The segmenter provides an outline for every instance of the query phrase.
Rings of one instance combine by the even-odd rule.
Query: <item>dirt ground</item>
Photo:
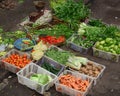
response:
[[[92,52],[91,52],[86,55],[75,52],[70,49],[69,49],[64,46],[62,48],[66,50],[69,50],[73,52],[77,55],[83,56],[86,57],[91,60],[104,65],[106,66],[106,69],[102,77],[97,83],[97,85],[93,87],[90,91],[87,96],[120,96],[120,62],[117,63],[106,60],[92,56]],[[120,0],[90,0],[91,9],[92,13],[92,17],[101,19],[103,21],[106,23],[110,24],[114,24],[118,26],[120,25]],[[14,9],[10,10],[4,10],[0,9],[0,26],[1,26],[7,31],[12,31],[18,29],[18,24],[31,12],[35,10],[34,6],[33,5],[32,0],[25,0],[25,2],[16,6]],[[1,68],[0,69],[0,96],[43,96],[25,86],[18,83],[16,75],[5,70]],[[55,91],[55,89],[54,87],[47,91],[51,93],[51,96],[66,96],[63,94],[61,94]],[[5,38],[7,38],[6,36]],[[48,96],[47,94],[46,96]]]

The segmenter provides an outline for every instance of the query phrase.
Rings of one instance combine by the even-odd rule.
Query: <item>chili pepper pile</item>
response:
[[[41,65],[43,66],[40,66],[47,70],[57,75],[60,70],[60,69],[55,68],[55,67],[48,63],[44,63],[44,64]]]
[[[10,56],[4,59],[2,59],[3,62],[7,62],[18,67],[19,68],[23,68],[24,67],[32,61],[26,57],[28,56],[25,54],[22,55],[22,56],[18,54],[11,54]]]
[[[74,76],[70,74],[66,74],[68,75],[63,75],[59,77],[59,81],[60,83],[69,87],[80,91],[85,92],[90,83],[88,80],[82,80],[81,78],[77,78]]]
[[[40,36],[39,41],[42,41],[40,40],[45,41],[43,42],[48,43],[52,45],[63,43],[65,41],[65,37],[63,36],[59,36],[58,38],[54,36],[43,36],[45,37],[41,37]]]

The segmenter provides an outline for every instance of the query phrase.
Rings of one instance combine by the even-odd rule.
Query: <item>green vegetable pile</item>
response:
[[[115,54],[120,54],[120,39],[119,38],[117,39],[107,38],[104,40],[96,42],[95,47],[98,49],[108,52]]]
[[[97,19],[91,19],[88,23],[88,25],[99,27],[105,27],[106,26],[101,20]]]
[[[86,47],[84,48],[88,48],[92,46],[93,46],[94,43],[98,41],[105,40],[107,38],[114,38],[116,41],[120,36],[120,29],[118,27],[111,25],[107,25],[103,24],[100,20],[91,20],[88,25],[84,23],[81,23],[78,30],[77,35],[72,38],[72,42],[73,42],[78,45],[81,46]]]
[[[64,20],[64,21],[69,23],[73,29],[77,26],[77,23],[78,25],[80,20],[84,20],[85,18],[89,17],[90,11],[84,3],[83,0],[80,0],[77,2],[73,0],[66,0],[66,2],[58,4],[58,7],[56,4],[56,7],[54,9],[55,15],[62,20]]]
[[[51,72],[56,75],[57,75],[60,70],[60,69],[55,68],[55,67],[48,63],[43,63],[41,67],[42,67],[47,70]]]
[[[30,79],[40,84],[40,85],[44,85],[51,81],[52,79],[52,77],[46,74],[34,74],[30,76]]]
[[[68,26],[63,24],[58,24],[60,25],[56,25],[51,28],[47,28],[39,30],[35,30],[30,33],[32,33],[37,35],[44,34],[52,36],[61,36],[61,35],[66,37],[67,40],[73,33],[73,32]]]
[[[91,41],[87,38],[85,38],[79,35],[73,35],[70,40],[70,42],[77,44],[75,45],[81,46],[85,48],[89,48],[93,46],[94,42]]]
[[[60,51],[56,49],[52,48],[49,50],[48,49],[45,55],[51,58],[61,64],[64,64],[65,65],[69,57],[70,56],[73,54],[67,51]]]

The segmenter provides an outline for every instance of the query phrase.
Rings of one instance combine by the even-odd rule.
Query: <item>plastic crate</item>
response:
[[[1,64],[0,62],[1,67],[2,67],[10,71],[11,72],[16,73],[20,70],[22,69],[20,68],[19,68],[16,66],[7,62],[2,61],[2,59],[4,59],[8,57],[12,54],[17,54],[21,55],[26,54],[28,56],[26,57],[30,59],[31,58],[30,54],[29,54],[25,52],[21,52],[15,49],[13,49],[9,51],[6,55],[1,57]]]
[[[17,71],[18,82],[23,85],[25,85],[30,88],[37,91],[38,93],[43,94],[44,94],[44,92],[54,85],[54,81],[57,77],[57,76],[48,71],[43,68],[39,66],[34,63],[31,63],[28,65],[18,72]],[[42,74],[46,74],[52,77],[53,80],[44,85],[41,85],[38,83],[29,79],[30,75],[35,74],[33,73]]]
[[[95,44],[93,47],[93,56],[99,57],[104,59],[116,62],[119,62],[120,60],[120,55],[109,53],[111,52],[108,52],[101,50],[95,48]]]
[[[41,59],[36,63],[41,66],[44,64],[42,63],[47,63],[53,66],[58,69],[59,69],[61,70],[57,73],[59,74],[55,74],[58,76],[62,73],[65,68],[64,66],[50,59],[45,56],[43,56],[42,59]]]
[[[64,72],[59,75],[61,76],[65,74],[70,74],[78,78],[80,78],[84,80],[86,80],[86,79],[90,81],[90,83],[85,92],[82,92],[74,89],[66,86],[62,84],[59,83],[59,78],[56,79],[55,84],[56,90],[64,94],[66,94],[70,96],[86,96],[91,88],[92,86],[93,81],[92,78],[89,77],[79,73],[73,72],[69,70],[65,70]]]
[[[102,78],[103,73],[106,68],[104,65],[100,64],[97,63],[89,60],[88,62],[94,63],[93,64],[98,66],[98,65],[102,67],[102,69],[100,73],[99,73],[97,77],[90,76],[86,74],[82,73],[80,74],[85,74],[83,75],[88,76],[93,79],[93,85],[96,85],[99,80],[100,82],[101,76]],[[80,73],[80,72],[70,68],[71,71],[74,71]]]
[[[92,48],[90,47],[91,48],[86,48],[82,46],[80,46],[72,42],[71,43],[71,38],[75,37],[73,36],[78,36],[74,34],[67,40],[67,46],[72,49],[81,53],[85,54],[89,53],[87,52]]]

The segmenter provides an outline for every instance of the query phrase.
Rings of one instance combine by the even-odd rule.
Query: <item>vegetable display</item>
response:
[[[80,20],[84,20],[85,18],[89,17],[90,11],[87,7],[86,4],[85,6],[83,0],[80,0],[77,2],[73,0],[67,0],[63,3],[60,3],[58,7],[57,5],[54,9],[55,15],[62,20],[63,20],[69,23],[73,30],[74,29],[75,29],[79,23]]]
[[[95,64],[89,61],[86,65],[82,65],[79,71],[81,73],[85,74],[89,76],[96,77],[100,74],[102,69],[103,69],[103,67],[99,65],[95,65]]]
[[[115,54],[120,54],[120,39],[118,38],[119,39],[107,38],[104,40],[96,42],[95,47],[95,48],[108,52]]]
[[[70,56],[68,59],[68,62],[66,62],[66,65],[72,68],[79,70],[80,69],[82,65],[86,65],[88,61],[88,59],[83,57],[74,56]]]
[[[38,42],[42,40],[43,42],[48,43],[51,45],[61,44],[61,43],[65,42],[65,37],[63,36],[59,36],[58,38],[54,36],[43,36],[39,37],[39,38]]]
[[[33,47],[33,50],[31,54],[34,60],[39,60],[39,59],[43,57],[41,56],[43,56],[45,51],[47,50],[48,46],[43,43],[41,40],[38,44]]]
[[[59,81],[61,85],[62,84],[70,88],[75,89],[79,91],[84,92],[86,91],[90,83],[88,80],[84,80],[80,78],[78,78],[70,74],[66,74],[68,75],[63,75],[59,77]]]
[[[51,72],[52,72],[52,73],[57,75],[60,70],[60,69],[55,68],[54,66],[48,63],[43,63],[41,67],[42,67],[47,70]]]
[[[44,85],[51,81],[52,79],[52,77],[46,74],[32,74],[30,77],[30,79],[40,84],[40,85]]]
[[[22,55],[16,54],[11,54],[11,55],[1,60],[4,62],[6,62],[15,66],[19,68],[23,68],[24,67],[31,62],[31,59],[27,58],[27,55],[26,54]]]
[[[67,51],[60,51],[56,49],[52,48],[49,50],[48,49],[45,55],[60,63],[60,64],[64,64],[65,65],[70,55],[71,57],[72,55],[73,54]]]
[[[42,34],[53,36],[59,37],[60,36],[65,36],[66,40],[67,39],[74,33],[67,25],[63,24],[60,24],[52,26],[52,28],[47,28],[39,30],[31,30],[31,35],[33,32],[33,36],[34,34],[37,35],[44,35]]]
[[[94,42],[89,40],[88,38],[83,37],[79,35],[74,35],[70,38],[70,42],[71,42],[79,46],[81,46],[85,48],[89,48],[93,46]]]

